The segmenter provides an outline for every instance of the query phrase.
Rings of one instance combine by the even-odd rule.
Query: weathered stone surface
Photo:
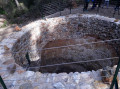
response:
[[[35,87],[33,88],[35,89],[39,89],[39,87],[37,86]]]
[[[16,52],[19,51],[19,53],[15,55],[14,56],[14,57],[16,61],[19,65],[27,65],[27,61],[24,55],[28,52],[26,51],[30,51],[29,53],[31,61],[36,61],[32,64],[36,66],[35,62],[39,64],[37,61],[41,61],[42,62],[41,64],[43,65],[57,63],[67,62],[76,61],[96,59],[100,59],[103,58],[116,56],[114,49],[107,43],[102,43],[90,45],[87,43],[93,42],[110,39],[116,38],[117,37],[115,36],[120,34],[116,34],[115,30],[116,30],[117,26],[118,28],[119,20],[116,24],[114,21],[116,19],[109,19],[111,18],[104,17],[97,15],[73,15],[65,17],[60,17],[48,19],[45,21],[38,21],[34,23],[32,23],[25,27],[28,27],[33,26],[31,27],[32,29],[35,25],[35,28],[27,32],[17,41],[12,50]],[[76,66],[76,68],[70,68],[69,71],[71,70],[75,70],[79,67],[79,70],[76,71],[79,71],[80,72],[84,70],[94,70],[102,68],[99,65],[103,66],[110,65],[113,63],[110,61],[108,61],[106,65],[106,62],[96,62],[98,63],[94,66],[90,66],[92,63],[85,65],[91,67],[87,68],[81,66]],[[42,49],[46,48],[63,46],[70,45],[74,45],[76,44],[81,44],[82,46],[69,47],[56,49],[46,50],[42,51]],[[61,61],[56,62],[55,58],[57,58],[61,60]],[[51,72],[56,69],[53,68],[52,68],[48,71]],[[47,72],[48,72],[47,69],[45,69],[43,70],[40,71]],[[113,64],[113,65],[116,64],[116,59]],[[61,69],[57,68],[60,69],[55,71],[61,71],[62,67]],[[63,72],[67,70],[64,67],[64,69]],[[82,44],[86,44],[87,45],[82,45]],[[67,66],[65,67],[67,68],[69,67]],[[21,50],[21,51],[18,50],[22,49]],[[72,61],[71,59],[72,57]]]
[[[53,87],[56,89],[65,89],[65,86],[60,82],[53,84]]]
[[[25,75],[26,78],[33,76],[34,76],[35,73],[32,71],[27,71]]]
[[[57,49],[54,51],[42,51],[42,49],[51,47],[55,47],[67,45],[74,45],[78,43],[82,45],[82,44],[91,42],[95,42],[103,40],[114,39],[115,39],[117,35],[119,37],[120,22],[114,22],[115,19],[111,18],[109,18],[97,15],[72,15],[64,17],[66,16],[54,18],[47,19],[46,21],[44,20],[37,21],[28,25],[23,29],[26,29],[15,33],[15,37],[11,35],[9,39],[7,39],[3,40],[0,44],[1,45],[0,50],[1,50],[0,54],[0,63],[2,63],[6,64],[5,66],[10,63],[11,64],[8,60],[6,63],[6,60],[13,59],[15,60],[15,62],[22,66],[27,67],[25,66],[29,63],[28,62],[25,57],[25,55],[28,51],[30,53],[30,57],[31,61],[36,61],[32,62],[32,66],[36,65],[37,62],[38,66],[40,62],[47,54],[47,56],[45,60],[45,64],[51,63],[56,63],[56,61],[53,62],[53,59],[49,60],[47,58],[51,58],[64,56],[65,55],[65,58],[70,58],[75,59],[72,61],[77,61],[83,59],[83,61],[86,61],[86,59],[90,60],[91,59],[104,58],[108,57],[115,56],[115,52],[107,43],[103,44],[85,45],[81,47],[68,47],[68,49],[62,48],[64,49]],[[23,87],[27,88],[28,87],[24,85],[29,82],[31,84],[33,84],[29,87],[34,86],[33,89],[36,85],[38,89],[52,89],[56,88],[61,89],[72,89],[76,88],[81,89],[101,89],[100,87],[104,88],[102,89],[107,89],[108,85],[102,83],[100,73],[97,71],[77,73],[69,73],[71,74],[64,73],[59,73],[60,72],[58,71],[63,72],[68,71],[68,73],[71,71],[75,71],[74,68],[78,69],[79,68],[81,70],[85,69],[85,67],[81,67],[74,65],[74,67],[72,66],[67,67],[69,66],[56,67],[56,70],[52,68],[47,70],[46,69],[42,72],[46,72],[43,75],[43,73],[28,71],[27,72],[20,67],[18,69],[20,68],[20,70],[17,70],[12,74],[6,73],[5,71],[0,73],[5,80],[11,80],[9,82],[12,86],[16,87],[11,89],[19,89],[19,87],[14,85],[21,85],[20,87],[24,88]],[[8,57],[4,55],[2,55],[4,52],[4,45],[5,45],[11,49],[10,52],[11,50],[12,55]],[[87,66],[90,64],[87,64],[86,66],[86,70],[92,70],[91,66]],[[48,73],[49,70],[51,72],[52,69],[55,73],[56,71],[60,74],[54,74]],[[68,60],[60,58],[63,62],[68,62],[72,60]],[[105,63],[111,64],[111,60],[106,62],[101,63],[105,65],[107,64]],[[2,71],[3,65],[3,64],[0,64],[1,69]],[[100,81],[96,83],[94,87],[94,81]],[[97,67],[96,63],[94,63],[94,67]],[[15,68],[15,67],[11,65],[10,68]],[[57,61],[58,64],[62,61]],[[63,53],[64,55],[60,55],[60,53]],[[95,54],[94,58],[91,56]],[[81,55],[78,55],[80,51]],[[5,84],[8,84],[8,81],[6,81],[7,83]]]
[[[14,64],[9,64],[7,68],[7,71],[12,74],[16,71],[16,65]]]
[[[15,29],[15,31],[21,31],[22,29],[18,26],[16,26]]]
[[[0,22],[0,27],[2,27],[3,26],[3,22]]]
[[[96,89],[94,87],[89,84],[82,84],[84,85],[80,85],[80,89]]]
[[[8,65],[14,63],[15,62],[14,59],[10,59],[12,60],[8,60],[3,63],[4,65]]]
[[[24,83],[26,84],[22,84],[19,88],[20,89],[34,89],[31,83]]]
[[[0,22],[4,22],[6,20],[4,18],[0,18]]]
[[[96,81],[92,84],[94,84],[95,89],[109,89],[109,86],[106,84],[104,84],[98,81]]]
[[[119,20],[120,19],[115,19],[114,22],[118,22]]]
[[[5,50],[9,50],[9,49],[5,44],[4,48]]]

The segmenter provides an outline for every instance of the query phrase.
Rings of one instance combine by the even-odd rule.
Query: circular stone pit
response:
[[[112,19],[97,15],[69,15],[71,16],[66,16],[48,19],[41,21],[35,21],[38,25],[21,36],[14,45],[12,49],[13,55],[16,63],[20,65],[21,66],[25,67],[28,65],[28,61],[26,58],[26,54],[28,53],[30,57],[31,63],[30,67],[38,67],[36,68],[30,68],[30,70],[43,72],[44,73],[53,73],[68,72],[66,73],[73,72],[78,72],[96,70],[100,69],[107,66],[112,66],[116,64],[118,60],[114,59],[105,61],[99,61],[84,63],[57,66],[42,68],[37,68],[40,66],[50,65],[57,64],[72,62],[82,61],[86,61],[102,59],[106,58],[117,57],[116,52],[112,46],[116,44],[110,44],[114,42],[110,42],[92,44],[88,44],[91,42],[94,42],[107,40],[112,39],[116,39],[120,37],[119,32],[120,34],[120,25],[113,21],[113,19]],[[67,46],[69,45],[74,45],[76,46],[64,47],[62,46]],[[75,44],[81,44],[80,46]],[[81,45],[84,44],[86,45]]]
[[[35,78],[39,76],[40,72],[44,74],[40,74],[42,76],[46,76],[44,80],[47,81],[46,77],[50,79],[53,74],[54,76],[54,73],[60,73],[57,75],[59,75],[74,76],[73,79],[77,74],[77,76],[82,75],[81,73],[77,73],[77,72],[81,72],[87,76],[87,78],[89,78],[89,74],[94,73],[96,73],[96,76],[99,76],[99,72],[91,70],[97,70],[107,66],[113,66],[118,62],[117,58],[111,60],[103,61],[98,61],[87,63],[81,63],[66,65],[49,67],[47,68],[39,68],[39,66],[58,64],[71,62],[84,61],[96,60],[101,59],[113,57],[117,57],[116,52],[113,46],[113,44],[115,48],[119,43],[120,42],[113,43],[115,42],[109,42],[94,44],[90,44],[88,43],[102,41],[112,39],[116,39],[120,38],[120,21],[115,22],[115,19],[97,15],[77,14],[76,15],[60,16],[62,17],[51,18],[44,20],[39,20],[29,24],[27,26],[23,27],[22,31],[11,34],[9,38],[4,39],[0,44],[0,54],[1,69],[8,70],[8,68],[12,70],[14,67],[15,71],[5,72],[6,75],[6,73],[12,74],[13,75],[7,77],[3,76],[4,74],[4,73],[0,73],[5,79],[13,79],[11,78],[19,79],[15,76],[21,75],[20,79],[24,78],[25,77],[21,76],[26,74],[26,78],[29,78],[34,76]],[[28,52],[29,54],[31,62],[31,63],[30,67],[35,67],[37,68],[29,68],[29,71],[25,71],[24,68],[26,68],[28,64],[26,57],[25,57]],[[54,87],[62,86],[66,87],[66,85],[62,84],[60,83],[62,82],[56,82],[51,80],[53,84],[49,86]],[[80,44],[76,46],[64,47],[63,46],[73,45],[77,45],[75,44]],[[5,49],[4,46],[6,46],[10,49],[8,50]],[[83,71],[91,71],[93,72],[85,72],[83,73]],[[49,76],[45,74],[44,73],[50,73]],[[23,84],[22,80],[19,84]],[[79,86],[76,87],[83,87],[83,85]],[[94,78],[91,82],[93,83],[92,81],[96,79]],[[73,83],[77,82],[75,78],[74,80],[76,81]],[[72,74],[71,73],[71,72],[76,72]],[[38,71],[36,72],[31,72],[33,71]],[[18,84],[17,81],[15,84]],[[89,84],[86,86],[90,86]],[[79,85],[79,80],[78,83]]]

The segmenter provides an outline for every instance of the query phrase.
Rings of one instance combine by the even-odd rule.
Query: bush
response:
[[[8,24],[9,23],[5,20],[3,23],[3,24],[0,28],[3,28],[7,26]]]
[[[5,12],[3,8],[0,8],[0,14],[5,14]]]

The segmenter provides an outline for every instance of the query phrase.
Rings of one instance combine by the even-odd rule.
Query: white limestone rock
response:
[[[72,77],[76,84],[77,83],[78,84],[80,80],[80,74],[77,72],[75,72]]]
[[[53,87],[56,89],[66,89],[64,85],[60,82],[53,84]]]
[[[28,78],[32,76],[34,76],[35,72],[31,71],[27,71],[25,74],[25,77]]]
[[[20,89],[33,89],[33,87],[31,83],[24,83],[26,84],[22,84],[19,88]]]
[[[81,84],[79,88],[82,89],[95,89],[92,85],[88,84],[83,84],[82,86]]]

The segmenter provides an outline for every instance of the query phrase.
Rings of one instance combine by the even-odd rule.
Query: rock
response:
[[[0,71],[2,68],[3,67],[0,67]]]
[[[3,24],[4,23],[0,22],[0,27],[4,26],[3,25]]]
[[[104,84],[98,81],[95,81],[93,84],[95,88],[96,89],[109,89],[107,84]]]
[[[10,59],[12,60],[8,60],[3,63],[4,65],[8,65],[14,63],[15,62],[14,59]]]
[[[19,88],[20,89],[34,89],[31,83],[24,83],[26,84],[22,84]]]
[[[80,86],[76,86],[76,88],[74,89],[80,89]]]
[[[120,19],[115,19],[114,22],[118,22],[119,20]]]
[[[41,77],[42,75],[42,73],[38,72],[37,72],[34,74],[38,77]]]
[[[69,87],[66,89],[76,89],[76,85],[78,84],[71,83],[70,85],[69,83]]]
[[[9,50],[9,48],[5,45],[4,44],[4,49],[7,50]]]
[[[16,26],[15,29],[15,31],[21,31],[22,29],[18,26]]]
[[[95,89],[92,85],[88,84],[82,84],[84,85],[80,85],[80,89]]]
[[[111,83],[113,79],[114,74],[114,70],[110,67],[106,66],[108,67],[103,68],[103,70],[101,72],[102,82],[106,84],[107,82],[107,84],[111,84]],[[117,81],[119,81],[118,77],[117,76]]]
[[[75,72],[72,77],[73,77],[73,80],[78,84],[80,80],[80,74],[77,72]]]
[[[35,87],[33,88],[35,89],[39,89],[39,87],[37,86]]]
[[[7,69],[9,73],[13,74],[16,70],[16,65],[15,64],[12,64],[8,65]]]
[[[72,4],[73,8],[77,8],[77,3],[74,1],[72,1]]]
[[[53,87],[56,89],[65,89],[65,86],[60,82],[53,84]]]
[[[113,70],[116,70],[117,66],[118,65],[114,65],[113,68]]]
[[[0,18],[0,22],[4,22],[6,20],[4,18]]]
[[[25,70],[19,70],[15,71],[19,73],[17,74],[21,74],[25,72]]]
[[[27,71],[25,75],[26,78],[33,76],[35,73],[36,72],[31,71]]]
[[[81,14],[79,14],[79,16],[84,16]]]

